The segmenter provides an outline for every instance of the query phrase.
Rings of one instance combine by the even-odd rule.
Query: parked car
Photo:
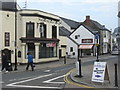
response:
[[[119,50],[117,49],[113,49],[111,53],[113,55],[119,55]]]

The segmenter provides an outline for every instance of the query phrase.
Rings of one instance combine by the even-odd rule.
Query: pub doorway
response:
[[[7,60],[6,61],[11,63],[11,50],[7,49],[3,49],[5,50],[2,50],[2,56],[4,52]]]

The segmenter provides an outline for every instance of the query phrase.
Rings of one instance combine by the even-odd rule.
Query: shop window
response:
[[[57,27],[56,26],[52,26],[52,38],[57,38]]]
[[[43,43],[39,46],[39,58],[46,58],[57,57],[57,45],[54,47],[46,47],[46,45],[47,44]]]
[[[29,22],[31,23],[26,23],[26,37],[29,38],[33,38],[34,36],[34,23],[33,23]]]
[[[26,53],[30,53],[33,57],[34,59],[35,57],[35,47],[34,43],[30,43],[26,45],[28,45],[28,52]]]

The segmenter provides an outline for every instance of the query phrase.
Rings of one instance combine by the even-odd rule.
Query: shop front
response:
[[[22,59],[21,63],[26,63],[27,61],[27,54],[28,52],[33,55],[34,61],[34,63],[46,62],[48,61],[59,60],[58,46],[59,40],[57,39],[51,39],[45,38],[47,39],[39,38],[30,38],[32,39],[28,38],[30,39],[26,38],[22,38],[20,39],[22,42],[22,51],[23,53],[21,59],[22,57],[21,61]]]
[[[88,56],[95,56],[96,48],[96,47],[93,43],[93,39],[82,39],[82,44],[80,44],[78,48],[79,48],[80,52],[80,57],[86,56],[90,55]]]

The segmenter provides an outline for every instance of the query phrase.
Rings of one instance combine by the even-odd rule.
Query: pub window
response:
[[[41,38],[46,38],[47,31],[46,33],[47,30],[46,27],[46,24],[41,23],[40,28],[40,32]]]
[[[73,47],[70,47],[70,52],[73,52]]]
[[[57,45],[53,47],[47,47],[46,43],[41,43],[41,45],[39,47],[39,58],[48,58],[57,57]]]
[[[26,23],[26,37],[31,38],[35,37],[34,36],[34,23],[33,23],[29,22],[31,23]]]
[[[57,26],[52,26],[52,38],[57,38]]]

